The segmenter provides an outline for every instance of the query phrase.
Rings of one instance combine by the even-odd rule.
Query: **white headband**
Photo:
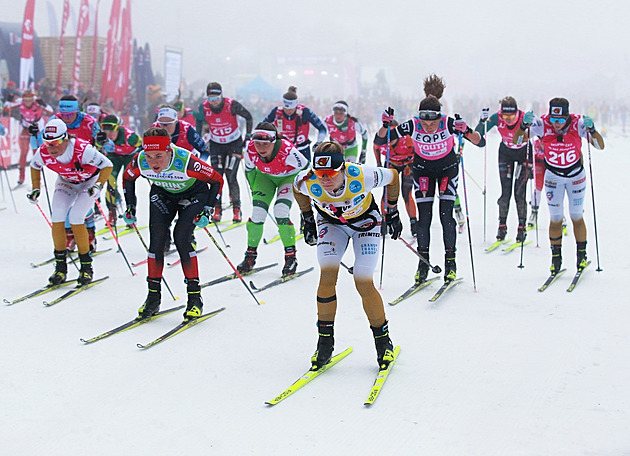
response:
[[[175,120],[177,120],[177,112],[175,109],[168,107],[163,107],[159,109],[158,114],[158,119],[162,117],[166,117],[171,118]]]
[[[283,98],[283,107],[286,109],[294,109],[296,108],[298,104],[298,99],[290,100]]]

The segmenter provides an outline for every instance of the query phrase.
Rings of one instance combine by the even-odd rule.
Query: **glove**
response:
[[[134,205],[129,205],[123,215],[123,219],[126,225],[132,225],[136,224],[137,220],[136,216],[136,209]]]
[[[39,132],[39,128],[37,124],[33,124],[28,127],[29,134],[32,136],[37,136]]]
[[[585,115],[584,117],[583,115],[583,122],[584,126],[591,134],[595,133],[596,130],[594,126],[594,123],[591,117]]]
[[[34,188],[31,192],[26,194],[26,196],[32,204],[38,204],[38,199],[40,195],[41,194],[40,189]]]
[[[362,149],[360,153],[359,159],[359,163],[361,164],[365,164],[366,160],[366,149]]]
[[[100,196],[100,193],[103,187],[103,184],[97,181],[94,185],[90,186],[87,190],[88,195],[91,197],[96,197]]]
[[[250,133],[246,133],[244,139],[243,143],[243,147],[246,148],[251,138],[251,134]]]
[[[195,225],[200,228],[204,228],[210,223],[210,219],[212,215],[214,210],[213,208],[209,206],[205,206],[202,212],[195,217],[194,222]]]
[[[43,107],[45,107],[47,106],[46,102],[42,99],[41,98],[37,98],[36,101],[37,104]]]
[[[533,124],[534,120],[534,113],[531,111],[527,111],[523,116],[523,117],[522,123],[520,128],[524,130],[528,128]]]
[[[490,108],[482,108],[481,110],[480,117],[480,121],[482,122],[486,122],[489,118],[489,112]]]
[[[400,219],[398,210],[396,206],[388,208],[386,215],[386,222],[388,229],[389,234],[390,234],[392,239],[395,240],[399,237],[401,233],[403,228],[402,223]]]
[[[307,244],[312,246],[317,245],[317,228],[316,223],[314,217],[313,210],[308,210],[310,211],[303,212],[302,215],[304,222],[303,235],[304,233],[304,239]]]
[[[385,128],[389,127],[391,123],[394,119],[394,110],[392,107],[388,107],[382,114],[381,120],[382,118],[383,127]]]
[[[107,136],[105,132],[103,131],[98,131],[95,138],[97,143],[100,144],[102,144],[106,142],[107,140]]]
[[[468,127],[466,121],[460,118],[461,119],[456,119],[453,124],[456,131],[463,133],[467,133],[468,129]]]

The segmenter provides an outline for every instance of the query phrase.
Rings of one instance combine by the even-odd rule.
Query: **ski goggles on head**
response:
[[[441,113],[440,111],[428,110],[419,110],[419,118],[422,120],[428,120],[426,121],[436,120],[441,118]]]
[[[251,135],[251,140],[258,142],[267,142],[272,143],[276,141],[276,133],[272,131],[266,130],[254,130]]]
[[[66,137],[65,135],[61,137],[54,139],[50,139],[48,140],[44,138],[42,138],[44,143],[48,146],[53,146],[53,147],[61,145]]]
[[[101,124],[101,128],[105,131],[109,130],[110,131],[115,131],[117,130],[119,126],[117,123],[107,122],[102,122]]]
[[[549,117],[549,121],[553,124],[562,124],[566,123],[567,119],[563,117]]]
[[[60,100],[58,106],[59,112],[62,114],[71,114],[77,112],[79,108],[79,105],[77,100]]]

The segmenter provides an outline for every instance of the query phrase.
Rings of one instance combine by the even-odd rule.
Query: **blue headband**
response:
[[[79,105],[78,101],[76,100],[60,100],[58,106],[59,112],[64,113],[72,113],[78,111]]]

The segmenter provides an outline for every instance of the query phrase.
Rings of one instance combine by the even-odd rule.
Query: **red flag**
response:
[[[34,87],[34,61],[33,57],[34,29],[33,25],[35,4],[35,0],[27,0],[25,8],[22,32],[22,41],[20,67],[20,90]]]
[[[92,54],[91,71],[90,88],[90,92],[94,92],[95,73],[97,56],[98,46],[98,11],[100,3],[100,0],[97,1],[94,19],[94,33]]]
[[[116,83],[115,96],[116,109],[120,111],[123,107],[129,90],[132,55],[132,46],[133,48],[131,25],[131,9],[130,0],[126,0],[126,5],[122,13],[122,21],[120,43],[120,51],[118,61],[118,71]]]
[[[61,94],[61,81],[63,65],[64,49],[64,38],[68,21],[70,8],[69,0],[64,0],[64,6],[62,19],[62,23],[58,55],[58,70],[56,87],[56,91],[58,98]]]
[[[103,64],[103,73],[101,87],[101,104],[105,103],[108,97],[113,96],[115,88],[114,76],[115,72],[115,60],[120,17],[120,7],[121,0],[113,0],[108,27],[107,38],[104,55]]]
[[[85,34],[89,25],[89,9],[88,0],[82,0],[81,2],[79,19],[77,31],[75,51],[73,72],[71,93],[76,96],[78,93],[80,74],[81,50],[81,45],[83,37]]]

